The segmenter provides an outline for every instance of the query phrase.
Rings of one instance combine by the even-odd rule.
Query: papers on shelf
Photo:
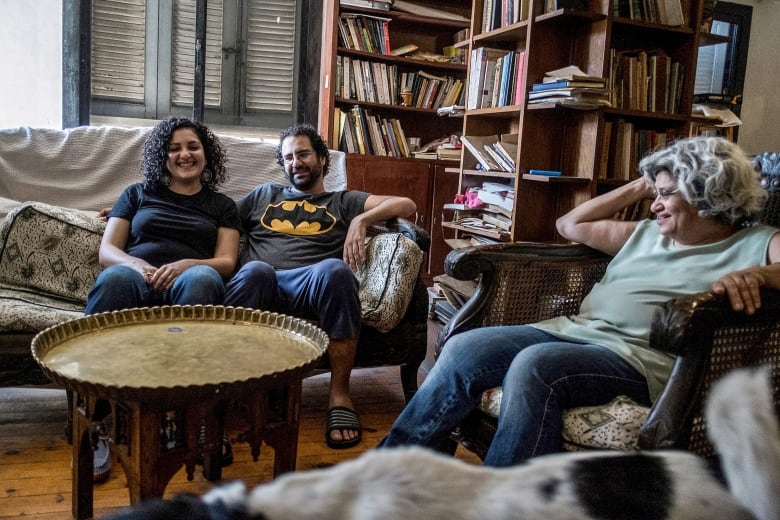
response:
[[[392,10],[404,11],[422,16],[466,22],[470,22],[470,19],[450,12],[420,5],[413,2],[402,0],[395,0],[392,5]]]
[[[691,111],[695,114],[701,114],[705,116],[720,119],[721,123],[714,126],[723,127],[738,126],[742,124],[742,121],[732,111],[725,107],[705,104],[694,104]]]

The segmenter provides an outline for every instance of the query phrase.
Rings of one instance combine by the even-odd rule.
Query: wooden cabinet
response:
[[[423,280],[430,286],[433,277],[444,272],[443,267],[444,258],[450,249],[444,240],[441,225],[442,205],[451,201],[458,188],[459,172],[454,163],[441,161],[426,161],[414,159],[400,159],[389,161],[382,157],[348,154],[346,163],[348,188],[381,195],[390,194],[409,197],[417,204],[417,214],[408,218],[428,231],[431,236],[431,245],[423,267]]]
[[[473,156],[465,152],[461,167],[460,192],[489,182],[506,184],[514,189],[511,228],[501,236],[502,240],[561,241],[554,225],[556,218],[578,204],[636,176],[636,164],[641,156],[661,141],[689,135],[691,123],[691,108],[702,5],[702,0],[679,0],[685,24],[678,26],[660,24],[652,13],[630,16],[623,10],[626,0],[589,0],[584,10],[562,9],[546,12],[547,0],[530,0],[530,9],[525,19],[490,30],[483,30],[484,0],[474,0],[469,54],[481,47],[523,52],[524,56],[516,88],[521,89],[520,101],[506,106],[466,110],[463,127],[464,137],[517,134],[516,173],[479,171]],[[546,72],[576,64],[585,74],[605,78],[612,106],[583,110],[552,103],[528,104],[528,94],[533,84],[541,82]],[[661,56],[676,72],[667,92],[655,96],[647,90],[654,86],[648,67],[660,61],[650,56]],[[496,234],[450,222],[446,224],[462,233],[491,236]],[[560,171],[557,177],[530,174],[533,169]],[[474,75],[475,63],[470,63],[469,82]],[[676,102],[666,102],[662,94],[669,94]],[[655,4],[650,0],[640,5]]]

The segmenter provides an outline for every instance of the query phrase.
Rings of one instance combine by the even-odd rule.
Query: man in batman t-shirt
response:
[[[365,240],[367,227],[394,217],[406,217],[416,210],[415,202],[405,197],[373,195],[358,191],[326,192],[323,181],[328,172],[329,158],[326,143],[311,125],[299,125],[281,131],[276,157],[289,179],[291,185],[262,184],[236,202],[248,240],[240,258],[242,266],[226,286],[225,304],[280,312],[298,317],[315,319],[330,338],[328,350],[332,369],[329,394],[329,406],[326,442],[331,448],[347,448],[361,441],[361,427],[350,396],[349,379],[354,360],[360,323],[360,302],[358,296],[358,283],[353,273],[365,259]]]

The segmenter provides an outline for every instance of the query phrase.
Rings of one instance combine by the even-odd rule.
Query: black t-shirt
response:
[[[128,220],[131,224],[126,253],[145,260],[156,267],[183,259],[205,259],[214,257],[218,228],[225,227],[240,230],[240,222],[235,202],[225,195],[205,187],[195,195],[181,195],[167,189],[159,193],[146,191],[139,182],[126,188],[113,207],[108,217]]]

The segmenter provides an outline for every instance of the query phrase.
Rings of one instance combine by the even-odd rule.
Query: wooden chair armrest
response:
[[[394,217],[384,222],[373,225],[369,227],[368,232],[371,235],[390,232],[398,232],[403,234],[415,242],[422,251],[428,252],[430,248],[430,235],[426,230],[410,221],[403,218]]]
[[[695,422],[699,425],[704,400],[712,383],[734,367],[758,365],[773,359],[776,367],[780,357],[780,290],[762,289],[762,307],[752,316],[732,310],[728,299],[709,292],[687,295],[667,302],[656,310],[651,328],[650,348],[677,355],[668,383],[652,407],[650,415],[640,431],[639,446],[645,449],[673,448],[691,449],[691,444],[706,443],[704,439],[698,440],[691,432]],[[711,447],[702,448],[694,447],[693,451],[708,455]]]
[[[451,251],[445,259],[445,272],[458,280],[478,280],[477,287],[472,297],[464,304],[439,333],[435,350],[437,357],[447,339],[453,335],[476,327],[530,323],[559,315],[576,314],[582,299],[602,276],[611,257],[579,243],[570,245],[526,242],[488,245],[468,247]]]

